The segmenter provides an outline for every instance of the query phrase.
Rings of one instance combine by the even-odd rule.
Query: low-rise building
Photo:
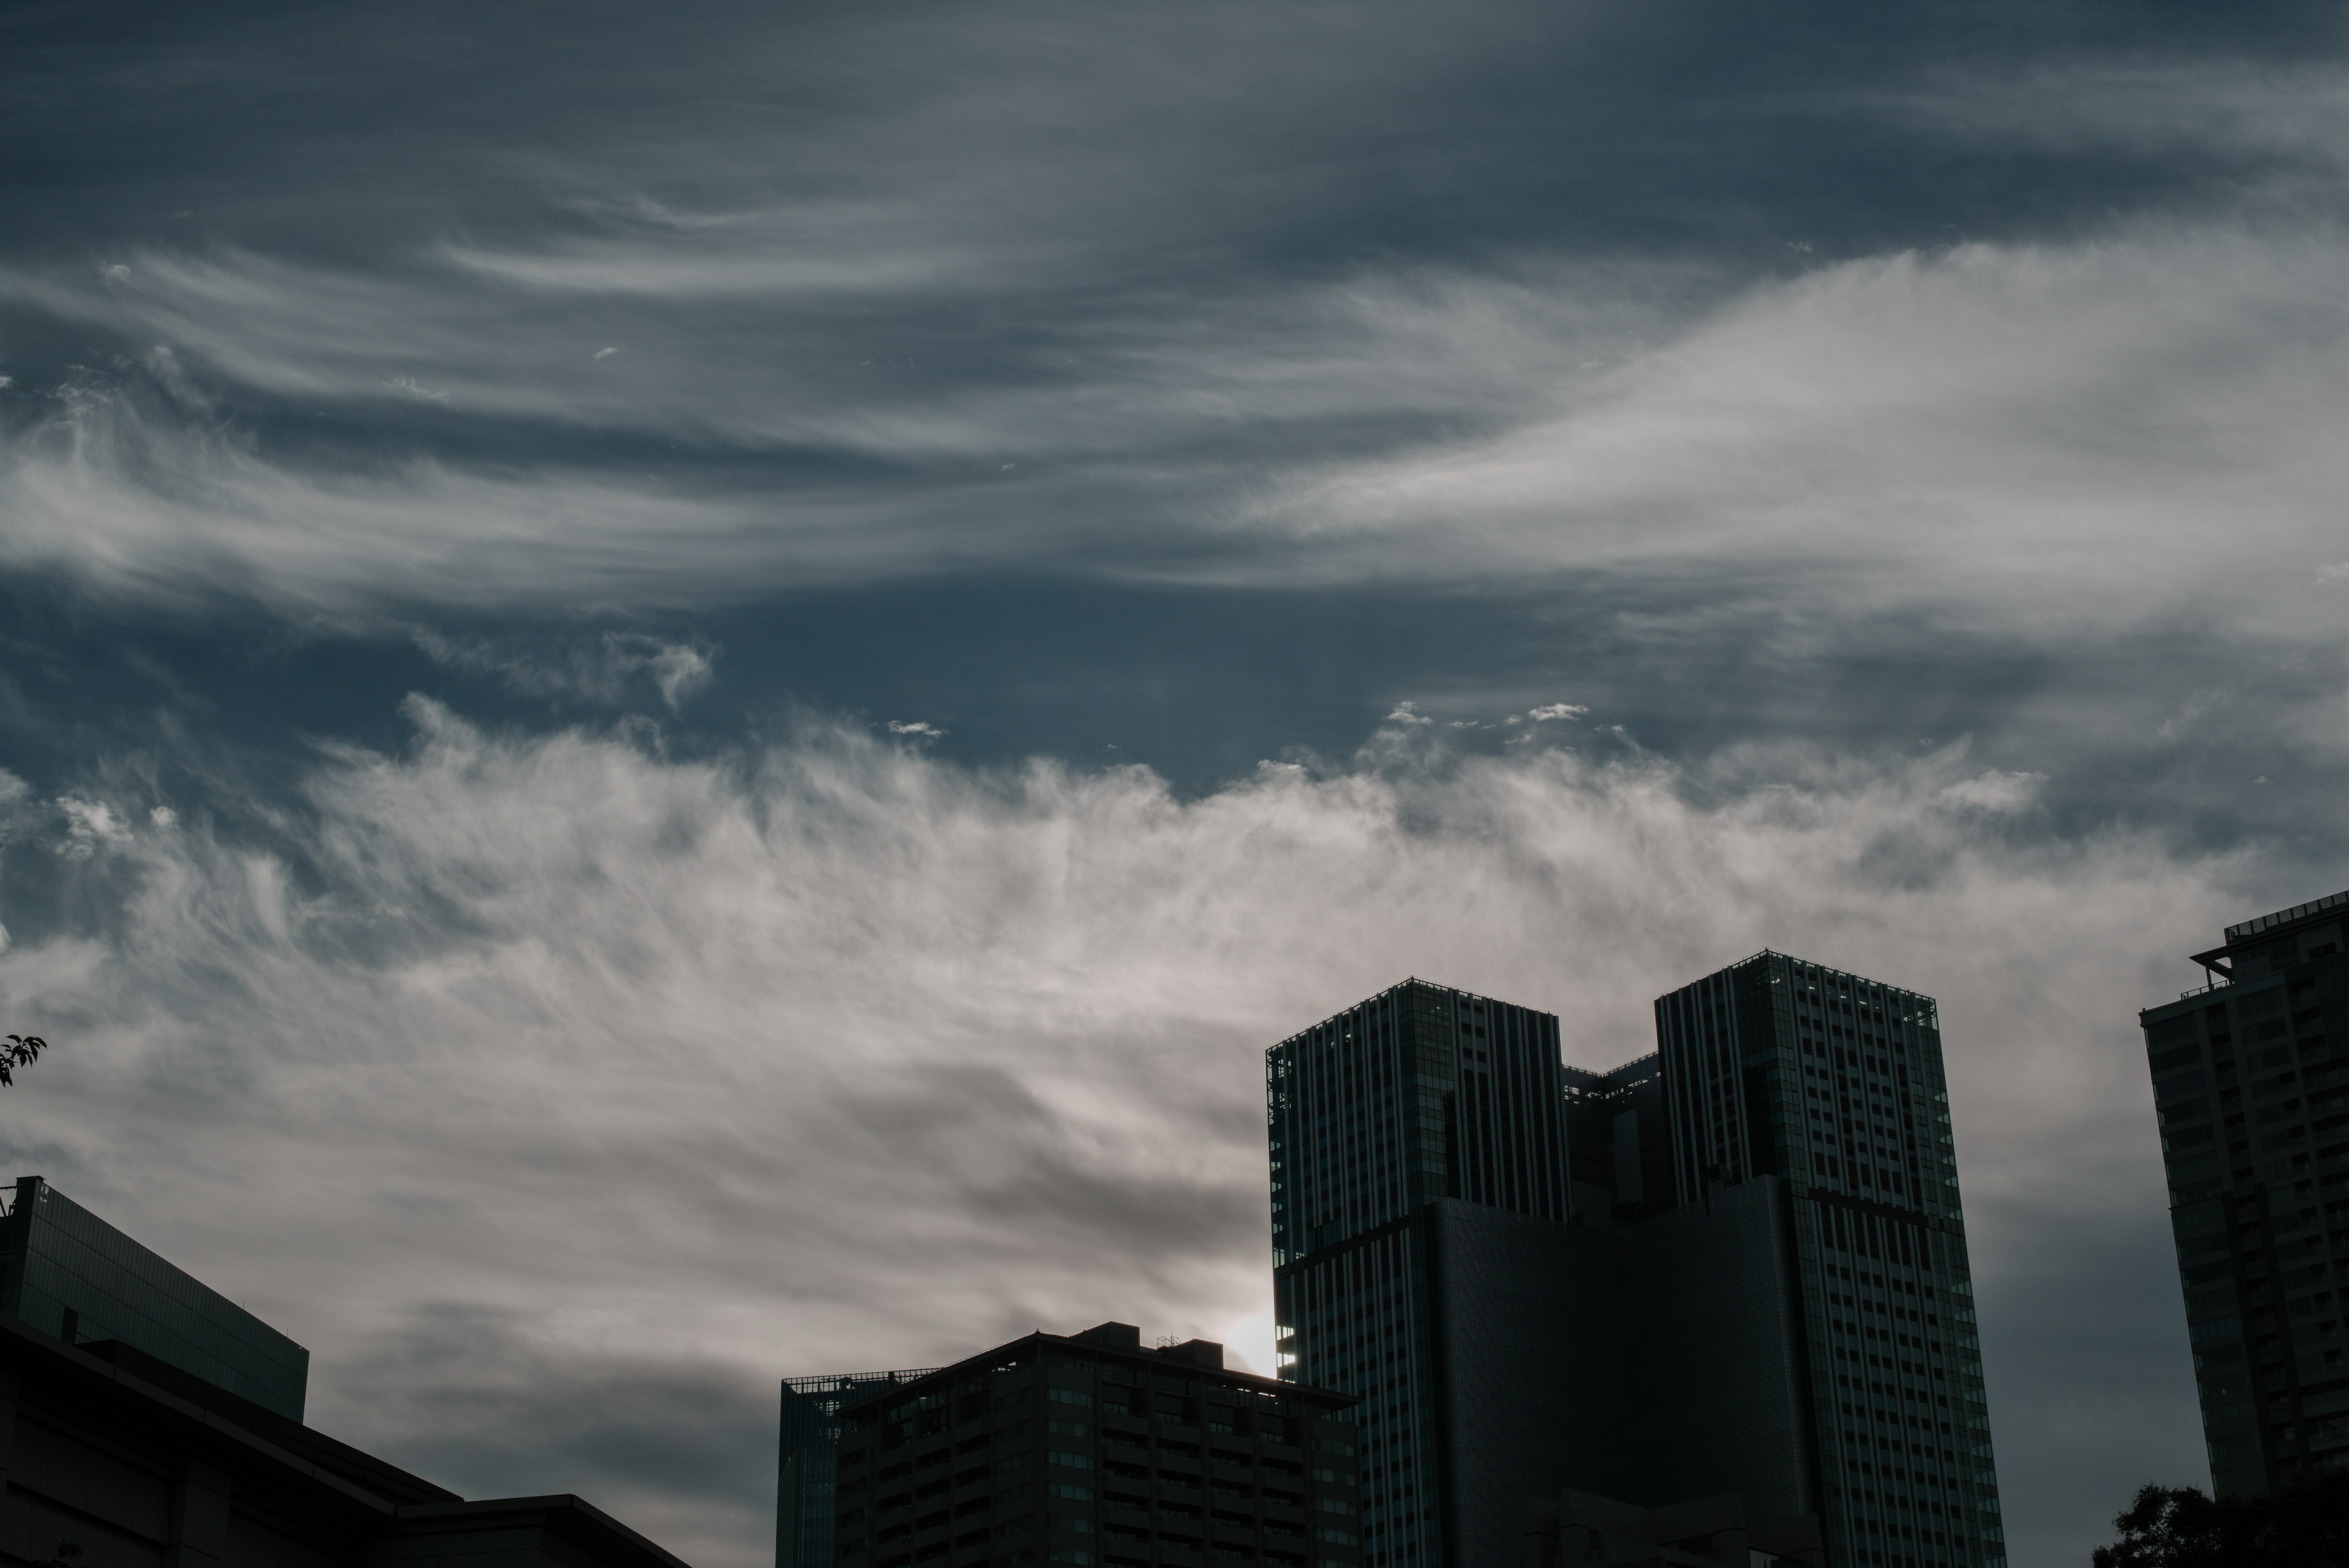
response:
[[[834,1526],[838,1568],[905,1568],[937,1561],[951,1568],[1014,1568],[1031,1563],[1107,1568],[1204,1568],[1210,1563],[1264,1563],[1269,1568],[1351,1568],[1361,1560],[1354,1397],[1226,1369],[1222,1346],[1204,1340],[1148,1349],[1134,1326],[1110,1323],[1071,1337],[1038,1333],[841,1408]]]
[[[678,1559],[574,1495],[471,1501],[311,1428],[283,1407],[300,1408],[307,1358],[282,1355],[290,1342],[33,1179],[18,1182],[8,1238],[61,1246],[16,1248],[11,1303],[27,1304],[47,1325],[0,1312],[0,1568],[380,1568],[460,1560],[470,1568],[685,1568]],[[65,1278],[41,1272],[62,1262]]]

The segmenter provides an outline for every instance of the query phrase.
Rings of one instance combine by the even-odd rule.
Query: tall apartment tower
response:
[[[839,1413],[845,1405],[929,1376],[934,1368],[790,1377],[781,1381],[776,1568],[831,1568],[835,1554],[833,1536],[837,1444],[843,1429]]]
[[[1775,1279],[1795,1286],[1789,1337],[1807,1417],[1802,1436],[1816,1465],[1815,1497],[1833,1562],[1998,1568],[2005,1556],[1936,1005],[1932,998],[1766,950],[1659,1000],[1656,1013],[1675,1204],[1683,1211],[1714,1193],[1761,1182],[1775,1188]],[[1758,1258],[1742,1271],[1756,1285],[1765,1274]]]
[[[1650,1505],[1736,1490],[1757,1520],[1816,1513],[1837,1568],[2003,1568],[2004,1555],[1934,1002],[1930,998],[1767,951],[1659,999],[1658,1053],[1602,1075],[1561,1066],[1556,1017],[1412,981],[1280,1044],[1268,1055],[1276,1301],[1281,1373],[1361,1397],[1365,1564],[1377,1568],[1508,1568],[1528,1501],[1568,1486]]]
[[[2349,1273],[2349,891],[2224,928],[2222,944],[2195,956],[2209,983],[2141,1012],[2165,1158],[2172,1220],[2214,1490],[2220,1495],[2262,1495],[2319,1466],[2349,1462],[2349,1366],[2344,1366],[2343,1274]]]
[[[1366,1564],[1433,1568],[1460,1559],[1461,1542],[1444,1540],[1444,1525],[1463,1516],[1456,1494],[1492,1469],[1464,1449],[1450,1414],[1460,1403],[1458,1352],[1470,1337],[1461,1318],[1482,1316],[1492,1303],[1446,1300],[1463,1272],[1438,1262],[1480,1222],[1506,1238],[1516,1226],[1561,1228],[1569,1212],[1558,1027],[1555,1016],[1411,979],[1272,1047],[1267,1064],[1277,1355],[1280,1377],[1360,1397]],[[1516,1500],[1556,1492],[1554,1476]]]

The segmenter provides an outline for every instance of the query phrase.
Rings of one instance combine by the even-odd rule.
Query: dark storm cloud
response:
[[[1120,1317],[1267,1350],[1259,1050],[1411,971],[1559,1011],[1575,1061],[1606,1066],[1645,1049],[1649,998],[1766,942],[1942,997],[2015,1560],[2075,1558],[2134,1483],[2200,1478],[2148,1105],[2128,1022],[2221,920],[2349,883],[2344,402],[2349,400],[2340,13],[2324,6],[1404,6],[489,8],[15,7],[0,23],[0,127],[11,195],[0,286],[0,1000],[61,1038],[11,1151],[315,1345],[320,1421],[470,1491],[582,1488],[700,1563],[763,1558],[776,1376],[946,1360],[1019,1332]]]

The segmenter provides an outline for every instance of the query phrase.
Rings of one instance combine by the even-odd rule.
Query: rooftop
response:
[[[842,1408],[843,1417],[862,1418],[875,1407],[925,1385],[956,1381],[977,1373],[998,1370],[1031,1359],[1040,1346],[1084,1351],[1134,1364],[1145,1365],[1161,1373],[1182,1371],[1209,1374],[1223,1384],[1272,1397],[1301,1397],[1339,1409],[1361,1403],[1358,1397],[1225,1367],[1222,1345],[1199,1339],[1152,1347],[1143,1345],[1138,1326],[1111,1322],[1072,1335],[1056,1335],[1039,1331],[931,1373],[928,1376],[848,1402]]]
[[[2349,891],[2343,891],[2322,898],[2263,915],[2250,920],[2224,928],[2224,939],[2230,945],[2282,926],[2291,924],[2333,909],[2349,907]]]

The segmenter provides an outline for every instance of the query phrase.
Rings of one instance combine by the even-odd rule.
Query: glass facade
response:
[[[794,1377],[781,1380],[777,1538],[777,1568],[825,1568],[833,1562],[836,1449],[843,1429],[838,1414],[844,1405],[930,1375],[935,1368]]]
[[[1278,1376],[1361,1397],[1364,1563],[1432,1568],[1446,1560],[1444,1491],[1448,1486],[1442,1398],[1438,1281],[1429,1227],[1413,1221],[1429,1205],[1446,1199],[1563,1225],[1569,1210],[1558,1023],[1550,1015],[1413,979],[1276,1045],[1268,1053],[1267,1083]]]
[[[72,1201],[37,1176],[18,1179],[5,1222],[0,1224],[0,1309],[69,1344],[117,1340],[298,1423],[305,1409],[308,1351]]]
[[[2196,955],[2213,982],[2140,1013],[2162,1144],[2173,1229],[2214,1490],[2224,1495],[2261,1495],[2314,1467],[2349,1463],[2349,1366],[2345,1366],[2343,1274],[2349,1273],[2349,892],[2229,926],[2222,947]]]
[[[1937,1008],[1931,998],[1775,952],[1764,952],[1658,1000],[1656,1013],[1676,1199],[1682,1206],[1757,1176],[1779,1177],[1790,1202],[1822,1516],[1831,1561],[1899,1568],[2000,1568],[2005,1557],[1967,1250],[1960,1205]]]

